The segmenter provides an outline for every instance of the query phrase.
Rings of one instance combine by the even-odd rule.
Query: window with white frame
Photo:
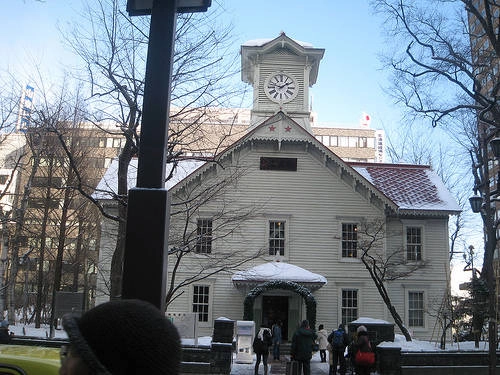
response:
[[[355,289],[342,289],[341,313],[341,318],[344,325],[358,319],[358,291]]]
[[[268,238],[269,246],[269,255],[277,255],[284,256],[285,250],[285,221],[277,221],[273,220],[269,222],[269,240]]]
[[[356,223],[342,223],[342,245],[341,243],[342,251],[342,258],[357,258],[357,245],[358,239],[357,232],[358,228]]]
[[[409,291],[408,294],[408,323],[409,327],[424,327],[424,292],[420,291]]]
[[[210,254],[212,251],[212,219],[203,218],[205,219],[197,219],[197,234],[196,253],[205,254]]]
[[[198,322],[209,322],[209,318],[210,286],[208,285],[193,285],[192,308],[192,312],[198,314]]]
[[[422,249],[423,245],[422,238],[422,228],[414,226],[407,226],[406,229],[406,245],[407,261],[422,261]]]

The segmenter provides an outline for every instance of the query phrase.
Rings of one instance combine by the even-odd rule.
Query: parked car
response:
[[[0,374],[25,375],[55,375],[59,374],[60,362],[60,349],[55,347],[32,346],[24,345],[14,345],[6,344],[0,346]]]

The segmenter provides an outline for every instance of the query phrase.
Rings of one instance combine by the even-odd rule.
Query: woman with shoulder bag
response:
[[[375,354],[372,349],[371,344],[369,340],[367,330],[365,326],[359,326],[357,330],[357,335],[356,348],[354,360],[355,362],[356,374],[361,375],[369,375],[372,369],[375,364]]]

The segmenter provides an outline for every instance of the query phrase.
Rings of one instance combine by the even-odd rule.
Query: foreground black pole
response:
[[[150,302],[158,307],[161,311],[165,311],[165,305],[169,216],[169,202],[168,193],[165,187],[165,172],[172,64],[176,19],[176,1],[154,0],[152,8],[144,93],[143,114],[139,151],[137,187],[129,190],[122,288],[122,298],[127,299],[135,298]]]

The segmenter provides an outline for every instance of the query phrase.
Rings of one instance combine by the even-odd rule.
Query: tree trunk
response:
[[[122,282],[123,262],[124,251],[125,241],[125,234],[126,222],[120,221],[118,227],[118,233],[116,245],[115,250],[112,257],[110,281],[111,282],[110,295],[110,299],[117,299],[121,297]],[[125,208],[120,207],[119,210],[125,211]]]
[[[45,195],[40,237],[39,252],[37,290],[37,294],[35,310],[36,313],[35,318],[35,327],[40,329],[42,311],[44,308],[43,306],[46,301],[42,292],[46,281],[44,277],[44,271],[45,253],[47,234],[47,225],[49,217],[49,211],[51,199],[51,191],[53,172],[53,165],[54,161],[52,156],[49,161],[49,166],[47,171],[48,175],[46,191]]]
[[[378,290],[380,295],[399,329],[405,337],[406,341],[410,342],[412,339],[410,334],[408,330],[404,325],[404,323],[402,319],[393,304],[385,287],[384,282],[381,278],[377,276],[376,271],[373,270],[369,262],[364,255],[361,258],[362,261],[369,273]]]
[[[37,155],[34,155],[32,159],[32,164],[33,166],[30,172],[30,175],[24,187],[22,196],[20,202],[15,201],[15,215],[12,217],[16,224],[12,242],[11,245],[11,268],[9,274],[8,297],[8,318],[10,324],[15,324],[15,289],[19,265],[19,257],[20,239],[22,235],[24,220],[29,197],[31,192],[31,183],[37,171],[38,167],[39,159]],[[22,188],[18,185],[19,190]]]
[[[495,221],[495,209],[491,207],[489,186],[486,187],[485,195],[487,198],[485,201],[484,210],[481,215],[483,220],[483,225],[485,229],[485,247],[481,277],[486,282],[488,297],[488,317],[489,321],[488,325],[489,361],[489,375],[496,375],[496,364],[497,360],[496,356],[497,336],[496,307],[497,309],[496,290],[496,284],[493,266],[494,256],[497,244],[497,227]]]
[[[60,290],[61,284],[62,272],[63,258],[65,245],[68,211],[70,200],[70,189],[66,189],[65,191],[60,223],[59,228],[58,241],[58,245],[55,266],[54,278],[54,282],[52,292],[51,306],[50,329],[50,337],[53,338],[55,333],[54,328],[56,325],[55,309],[56,299],[57,292]],[[71,181],[71,171],[69,174],[68,180]]]
[[[118,213],[119,221],[116,246],[112,257],[110,281],[111,285],[110,292],[110,298],[115,299],[121,296],[122,283],[123,261],[125,245],[126,229],[126,220],[127,210],[125,206],[119,203],[118,208]],[[126,197],[128,193],[128,170],[132,155],[132,149],[134,146],[131,141],[127,139],[126,144],[119,156],[118,177],[118,194],[123,197]]]
[[[87,258],[87,254],[85,248],[84,250],[85,245],[83,243],[84,231],[85,233],[84,226],[85,224],[83,219],[79,214],[78,221],[78,231],[76,248],[74,264],[73,269],[73,273],[72,292],[78,292],[79,282],[80,268],[82,261],[85,262]],[[83,268],[85,274],[86,271],[85,264]]]
[[[0,267],[0,319],[4,319],[4,314],[6,303],[6,276],[7,264],[9,259],[8,254],[8,237],[7,218],[8,216],[4,210],[0,208],[1,220],[2,220],[1,227],[1,244]]]

